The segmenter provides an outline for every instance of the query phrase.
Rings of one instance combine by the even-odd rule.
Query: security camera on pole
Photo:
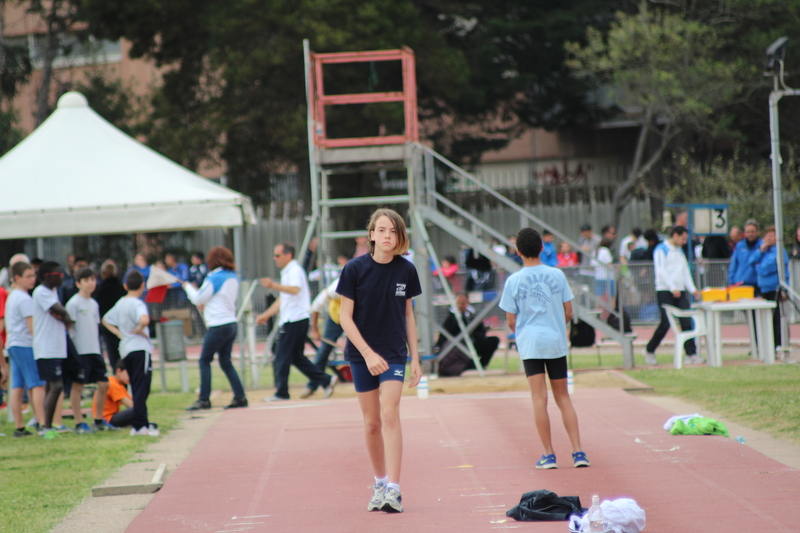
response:
[[[784,79],[784,59],[789,38],[781,37],[774,42],[766,51],[766,59],[764,76],[773,76],[773,89],[769,97],[769,108],[773,186],[773,196],[776,237],[776,246],[779,287],[786,291],[793,297],[799,297],[785,281],[785,275],[783,257],[784,250],[783,246],[784,234],[783,224],[781,166],[778,103],[783,96],[800,96],[800,90],[792,89],[786,86]],[[781,313],[781,338],[785,340],[781,349],[786,352],[789,348],[788,335],[788,321],[786,313]],[[780,306],[780,299],[775,303]]]

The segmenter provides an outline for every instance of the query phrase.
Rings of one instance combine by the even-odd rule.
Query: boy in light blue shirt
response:
[[[540,257],[543,245],[541,236],[533,228],[523,228],[518,234],[516,240],[517,251],[523,260],[523,268],[510,276],[506,281],[500,303],[500,308],[506,311],[508,326],[515,334],[519,353],[523,362],[534,406],[534,417],[538,433],[544,447],[544,453],[536,465],[537,470],[558,468],[552,444],[549,417],[547,412],[548,392],[545,377],[545,370],[550,378],[551,388],[571,443],[574,467],[588,467],[590,463],[582,449],[577,417],[567,389],[567,357],[568,352],[566,324],[571,320],[573,295],[565,276],[561,270],[544,265]]]

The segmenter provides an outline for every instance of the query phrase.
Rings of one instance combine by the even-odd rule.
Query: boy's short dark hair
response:
[[[45,261],[41,263],[38,274],[43,278],[47,275],[58,272],[60,268],[59,263],[52,261]]]
[[[638,238],[642,236],[642,229],[638,227],[634,227],[632,231],[632,235],[638,239]]]
[[[644,238],[649,242],[658,242],[659,240],[658,232],[654,229],[649,229],[644,232]]]
[[[670,236],[671,237],[676,234],[680,236],[686,233],[687,233],[687,229],[685,227],[681,226],[675,226],[671,229]]]
[[[126,275],[125,282],[128,291],[134,291],[139,290],[142,286],[144,282],[144,278],[142,274],[137,270],[132,270]]]
[[[88,267],[80,268],[75,275],[75,281],[82,281],[86,279],[92,278],[96,277],[92,269]]]
[[[200,251],[197,251],[192,254],[192,255],[202,261],[204,260],[204,253]]]
[[[517,250],[520,255],[531,259],[538,258],[542,249],[542,239],[538,232],[532,228],[523,228],[518,233],[516,237],[516,246]]]
[[[123,371],[127,370],[125,362],[123,358],[120,358],[115,365],[115,371]]]
[[[545,229],[543,229],[542,233],[542,237],[546,236],[550,236],[553,235],[549,230]]]

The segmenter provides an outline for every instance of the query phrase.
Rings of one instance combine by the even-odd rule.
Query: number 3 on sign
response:
[[[713,210],[713,232],[721,234],[727,234],[728,228],[727,209],[717,208]]]

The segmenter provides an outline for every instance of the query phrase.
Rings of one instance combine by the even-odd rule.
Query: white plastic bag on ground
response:
[[[606,532],[625,533],[639,533],[645,528],[646,522],[646,518],[644,510],[639,507],[635,500],[624,498],[619,499],[602,501],[600,505],[605,519],[606,528]],[[581,517],[573,514],[570,518],[568,527],[571,533],[589,533],[589,523],[587,517],[588,512]]]
[[[699,417],[703,416],[695,412],[695,414],[685,415],[676,415],[669,418],[663,425],[663,430],[670,431],[677,420],[682,420],[685,422],[692,418]]]

